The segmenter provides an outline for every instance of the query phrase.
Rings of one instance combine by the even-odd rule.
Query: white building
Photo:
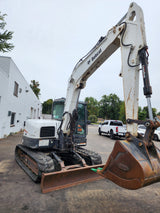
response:
[[[10,133],[14,133],[19,131],[24,128],[25,121],[29,118],[39,118],[41,115],[41,103],[33,92],[29,85],[13,61],[10,57],[6,57],[0,56],[0,138],[2,138],[10,134]]]

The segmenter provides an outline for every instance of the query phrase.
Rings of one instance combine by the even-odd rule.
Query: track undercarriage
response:
[[[23,169],[34,182],[39,183],[41,180],[42,174],[43,176],[43,182],[45,182],[44,177],[47,176],[47,183],[50,182],[55,182],[54,178],[54,174],[58,172],[58,174],[60,173],[61,174],[57,177],[63,176],[62,173],[66,173],[67,172],[71,178],[72,179],[74,175],[73,174],[75,170],[75,176],[77,176],[77,170],[82,169],[88,170],[89,174],[88,173],[85,177],[85,181],[84,181],[82,176],[81,178],[79,173],[78,176],[78,181],[87,182],[93,181],[95,177],[94,177],[93,173],[90,169],[90,167],[96,168],[103,165],[100,163],[102,163],[101,156],[96,153],[92,151],[90,151],[80,147],[76,147],[75,150],[73,150],[69,152],[59,152],[55,150],[45,151],[35,151],[26,147],[22,145],[17,145],[15,151],[15,158],[20,167]],[[61,182],[57,189],[61,188],[65,188],[72,185],[73,184],[73,180],[68,180],[67,184],[66,185],[62,187],[63,184]],[[43,188],[42,183],[41,184],[42,192],[46,192]],[[96,179],[101,179],[100,176],[96,175]],[[48,182],[48,178],[47,173],[49,176],[49,180]],[[72,171],[72,175],[70,175],[71,173]],[[90,176],[90,172],[92,173]],[[49,188],[51,188],[50,185]]]

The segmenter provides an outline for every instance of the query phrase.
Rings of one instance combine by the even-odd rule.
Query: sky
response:
[[[41,91],[40,100],[43,102],[50,98],[54,100],[56,98],[65,97],[67,88],[68,80],[76,63],[95,45],[101,36],[105,36],[108,30],[114,26],[124,15],[128,10],[129,6],[132,1],[126,0],[37,0],[0,0],[0,10],[2,14],[6,13],[7,15],[5,19],[7,23],[6,29],[14,32],[12,42],[15,47],[12,51],[1,55],[11,57],[29,84],[33,80],[39,81]],[[160,63],[159,55],[160,45],[160,19],[159,15],[160,7],[160,2],[157,0],[137,0],[136,2],[143,10],[145,22],[147,43],[149,48],[149,70],[150,80],[153,92],[152,99],[152,107],[156,108],[160,111]],[[88,79],[86,87],[81,91],[80,100],[84,100],[87,97],[93,97],[99,101],[103,95],[108,95],[112,93],[117,94],[120,99],[123,100],[123,87],[122,80],[119,76],[121,69],[121,55],[119,49]],[[147,105],[146,99],[143,94],[142,74],[140,72],[139,105],[142,107]]]

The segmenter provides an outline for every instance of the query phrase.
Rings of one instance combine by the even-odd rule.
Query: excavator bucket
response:
[[[41,187],[42,193],[45,193],[61,189],[66,188],[80,184],[94,181],[99,180],[104,178],[90,169],[103,168],[104,166],[104,164],[98,164],[100,165],[88,166],[82,167],[73,169],[55,172],[47,173],[43,173],[42,176],[41,183]]]
[[[110,180],[120,186],[127,189],[138,189],[156,182],[160,181],[160,150],[152,144],[150,147],[147,147],[145,143],[143,141],[133,137],[131,141],[116,141],[113,150],[108,159],[103,169],[101,170],[97,170],[97,174],[98,173],[103,177]]]

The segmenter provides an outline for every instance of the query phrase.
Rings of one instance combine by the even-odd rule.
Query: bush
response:
[[[90,119],[91,123],[96,123],[97,121],[98,120],[96,115],[89,115],[88,118],[89,121]]]

